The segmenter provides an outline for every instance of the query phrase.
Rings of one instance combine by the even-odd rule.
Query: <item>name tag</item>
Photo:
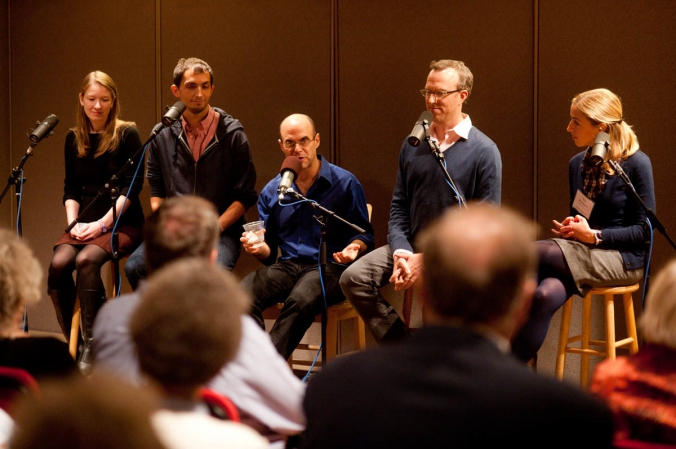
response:
[[[579,190],[578,190],[575,196],[572,206],[582,215],[588,220],[590,216],[595,205],[595,202],[589,198]]]

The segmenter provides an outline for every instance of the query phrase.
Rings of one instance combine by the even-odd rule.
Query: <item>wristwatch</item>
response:
[[[102,233],[106,234],[105,233],[109,230],[108,229],[104,224],[102,221],[103,220],[98,220],[98,223],[101,229]]]
[[[595,245],[599,245],[602,241],[602,234],[601,230],[593,230],[595,239]]]

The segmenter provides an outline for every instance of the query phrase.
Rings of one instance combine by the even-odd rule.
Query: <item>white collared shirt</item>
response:
[[[436,132],[437,126],[433,121],[431,128],[435,132],[431,132],[430,138],[436,142],[441,152],[443,152],[450,147],[461,138],[467,139],[471,128],[472,128],[472,123],[469,115],[463,113],[463,120],[454,127],[444,131],[444,141],[438,141],[434,135],[442,133]]]

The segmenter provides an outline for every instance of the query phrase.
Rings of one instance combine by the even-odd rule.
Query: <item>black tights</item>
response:
[[[512,339],[512,349],[515,355],[524,361],[528,361],[535,356],[545,340],[552,317],[571,295],[579,293],[564,256],[558,244],[551,240],[542,240],[536,242],[539,259],[538,276],[538,285],[533,300],[528,319],[524,325]]]
[[[111,255],[99,246],[93,245],[76,246],[67,244],[61,244],[56,247],[48,272],[48,289],[53,290],[75,292],[75,284],[79,290],[94,290],[101,291],[105,289],[101,276],[101,268],[105,262],[111,259]],[[76,281],[74,284],[72,274],[76,269]]]

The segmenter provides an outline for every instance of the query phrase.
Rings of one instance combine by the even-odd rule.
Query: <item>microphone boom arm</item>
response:
[[[440,150],[435,141],[431,139],[430,135],[429,124],[425,120],[423,124],[425,131],[425,138],[430,146],[441,168],[444,175],[451,186],[453,190],[456,194],[462,206],[467,207],[466,202],[464,198],[460,193],[454,183],[444,164],[445,160],[443,154]]]
[[[611,159],[607,159],[609,163],[615,171],[625,183],[636,199],[644,210],[651,223],[655,228],[661,232],[674,249],[676,249],[676,243],[671,239],[663,225],[652,210],[645,203],[635,189],[628,176],[617,162]]]

